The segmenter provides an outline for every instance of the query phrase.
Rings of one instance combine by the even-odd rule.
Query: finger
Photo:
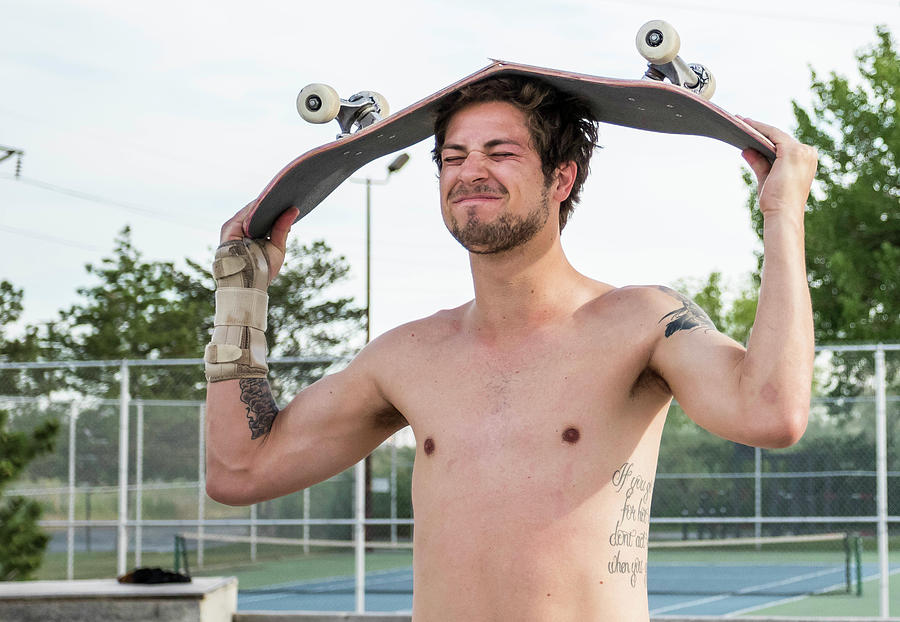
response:
[[[281,214],[275,222],[271,231],[271,242],[276,246],[283,251],[286,249],[287,237],[292,225],[300,213],[298,208],[292,207]]]
[[[795,142],[795,139],[789,134],[776,127],[745,117],[740,117],[738,117],[768,139],[777,146],[784,143]]]
[[[771,170],[771,165],[765,157],[754,149],[744,149],[741,155],[753,171],[758,181],[758,185],[762,185]]]
[[[256,206],[256,201],[251,201],[223,225],[220,236],[220,244],[232,240],[242,239],[244,236],[243,223],[247,216]]]

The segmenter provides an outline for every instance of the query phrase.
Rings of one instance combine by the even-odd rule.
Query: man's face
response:
[[[443,218],[452,235],[471,252],[481,254],[502,252],[526,243],[545,226],[550,215],[550,192],[542,171],[540,157],[532,146],[524,114],[513,105],[505,102],[490,102],[470,105],[456,113],[450,121],[441,153],[440,193]]]

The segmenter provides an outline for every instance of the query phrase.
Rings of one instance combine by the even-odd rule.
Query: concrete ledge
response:
[[[0,583],[0,622],[231,622],[236,609],[237,595],[237,579],[232,577],[196,578],[190,583],[151,585],[119,584],[115,579],[68,581],[40,581]]]

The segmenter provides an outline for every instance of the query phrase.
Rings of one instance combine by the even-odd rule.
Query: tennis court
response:
[[[856,612],[869,595],[860,582],[878,576],[877,563],[863,561],[859,539],[851,534],[836,533],[780,537],[690,541],[651,542],[648,581],[651,615],[731,615],[754,612],[787,604],[799,607],[802,614],[820,613],[836,608]],[[306,557],[299,555],[290,560],[284,551],[296,545],[287,540],[282,544],[266,543],[275,557],[269,562],[258,562],[243,575],[237,608],[242,611],[350,611],[354,610],[356,582],[352,572],[352,552],[325,552]],[[408,612],[412,605],[413,577],[409,550],[371,553],[367,562],[365,607],[368,612]],[[204,538],[208,557],[239,545],[232,536],[217,543],[214,535]],[[346,571],[328,576],[309,576],[310,572],[327,568]],[[283,581],[291,572],[303,578],[293,581]]]

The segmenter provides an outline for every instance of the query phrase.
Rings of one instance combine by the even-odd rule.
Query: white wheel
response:
[[[690,68],[696,73],[700,80],[699,84],[691,90],[699,94],[702,98],[709,100],[713,97],[716,89],[716,83],[714,75],[704,66],[699,64],[690,64]]]
[[[358,97],[371,97],[376,106],[377,111],[382,119],[386,117],[390,114],[389,106],[386,98],[378,92],[372,91],[363,91],[351,98],[351,101]]]
[[[323,84],[309,84],[301,90],[297,98],[297,108],[301,117],[309,123],[327,123],[335,119],[340,110],[341,102],[337,92],[330,86]]]
[[[386,118],[390,113],[390,108],[387,100],[384,96],[379,93],[375,92],[371,92],[371,95],[375,101],[376,104],[379,109],[379,113],[382,118]]]
[[[661,65],[671,62],[677,56],[680,49],[680,38],[675,28],[663,20],[653,20],[645,24],[639,29],[635,40],[638,51],[650,63]]]

